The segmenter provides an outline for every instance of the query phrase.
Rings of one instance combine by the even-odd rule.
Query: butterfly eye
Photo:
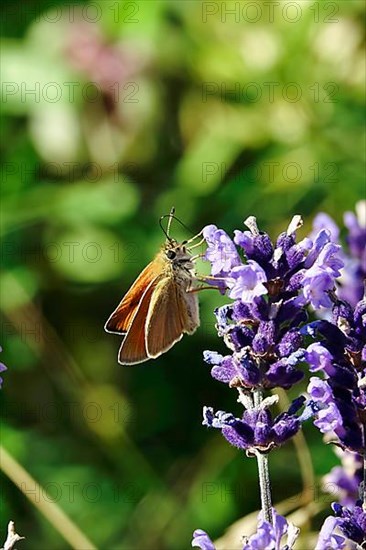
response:
[[[166,253],[166,254],[168,258],[168,259],[173,260],[176,256],[176,252],[173,250],[168,250]]]

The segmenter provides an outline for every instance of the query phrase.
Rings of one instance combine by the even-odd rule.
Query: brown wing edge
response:
[[[146,266],[124,296],[117,307],[108,318],[104,326],[104,330],[108,333],[114,334],[125,335],[133,321],[138,308],[146,290],[150,283],[156,278],[160,271],[160,263],[157,258]]]
[[[125,366],[129,366],[141,363],[149,359],[145,341],[145,328],[150,302],[159,280],[159,276],[158,276],[150,282],[141,299],[126,335],[121,344],[118,355],[118,363]]]

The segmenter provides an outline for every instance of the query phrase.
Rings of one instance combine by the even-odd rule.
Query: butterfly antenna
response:
[[[159,220],[159,223],[160,227],[168,240],[171,241],[173,241],[172,240],[169,234],[170,232],[170,230],[172,219],[174,216],[175,209],[176,208],[172,207],[170,213],[171,214],[161,216]],[[165,229],[162,223],[162,221],[167,217],[169,218],[167,226],[167,228]]]
[[[159,222],[159,224],[162,230],[166,236],[168,240],[172,241],[173,240],[170,236],[170,230],[173,218],[175,220],[183,227],[188,231],[193,234],[195,233],[185,224],[178,218],[174,215],[175,211],[175,207],[172,207],[170,213],[166,215],[161,216]],[[166,218],[170,218],[168,220],[167,229],[165,230],[162,224],[162,220]],[[183,244],[186,244],[191,242],[199,236],[201,235],[201,231],[200,233],[187,241],[184,241]]]
[[[169,240],[170,238],[170,230],[172,221],[174,217],[175,211],[175,207],[172,207],[170,211],[167,227],[167,230],[166,230]]]

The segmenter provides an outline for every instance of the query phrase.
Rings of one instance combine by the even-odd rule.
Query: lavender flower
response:
[[[309,270],[309,273],[304,277],[303,282],[304,287],[303,290],[306,301],[310,303],[316,309],[322,308],[327,308],[331,306],[331,301],[329,297],[329,292],[334,288],[334,280],[329,273],[320,269]]]
[[[193,535],[193,539],[191,545],[193,547],[198,547],[203,550],[215,550],[215,547],[212,541],[206,532],[200,529],[198,529],[194,531]]]
[[[258,517],[258,524],[256,533],[249,537],[244,537],[244,544],[241,550],[291,550],[295,543],[299,533],[299,529],[292,524],[287,522],[286,518],[280,515],[273,508],[272,512],[273,518],[273,523],[264,520],[261,512]],[[205,531],[198,529],[193,534],[192,546],[201,548],[203,550],[216,550],[212,541]]]
[[[299,431],[302,422],[308,418],[307,411],[302,415],[297,416],[296,414],[302,406],[305,399],[301,397],[296,400],[287,412],[282,413],[273,419],[268,407],[274,403],[277,399],[272,397],[265,400],[257,407],[251,409],[245,410],[241,418],[237,418],[230,413],[219,411],[215,413],[211,407],[205,407],[203,415],[204,416],[203,425],[210,427],[221,429],[223,435],[229,443],[238,448],[247,451],[247,455],[254,455],[257,451],[265,453],[282,444],[288,439],[292,437]]]
[[[323,477],[323,491],[331,494],[337,497],[341,505],[346,506],[354,506],[361,495],[359,494],[363,475],[363,459],[360,455],[334,447],[334,451],[340,458],[342,466],[334,466],[329,473]]]
[[[317,309],[320,307],[331,307],[331,301],[329,297],[329,293],[334,287],[334,282],[336,278],[340,276],[340,270],[343,266],[343,263],[339,256],[341,247],[330,242],[331,234],[324,229],[321,229],[315,238],[314,243],[307,256],[304,262],[304,267],[308,269],[304,274],[302,283],[304,287],[303,291],[307,302]]]
[[[322,228],[313,241],[307,238],[297,243],[295,236],[297,230],[302,224],[301,216],[295,216],[284,233],[273,244],[267,234],[259,231],[254,217],[250,217],[245,222],[250,231],[235,231],[234,241],[222,230],[213,225],[207,226],[202,233],[209,246],[205,256],[212,266],[212,275],[224,281],[230,298],[235,301],[216,310],[217,329],[230,351],[226,356],[213,351],[205,351],[204,359],[211,367],[211,376],[239,391],[239,399],[246,409],[240,418],[223,411],[214,412],[210,407],[204,408],[204,425],[220,429],[224,437],[233,445],[251,455],[268,452],[272,449],[281,445],[298,432],[302,423],[315,409],[306,407],[302,414],[297,414],[304,403],[303,398],[296,399],[290,406],[289,410],[273,418],[268,408],[275,402],[262,398],[262,391],[280,387],[287,389],[300,381],[305,374],[298,367],[306,361],[303,335],[299,329],[307,319],[306,304],[329,306],[330,301],[329,292],[333,290],[335,280],[342,265],[338,255],[340,247],[331,242],[330,234]],[[331,356],[321,348],[313,347],[306,352],[317,358],[319,370]],[[239,247],[244,255],[242,260],[234,244]],[[333,405],[328,404],[328,413]],[[334,419],[330,414],[329,423]]]
[[[361,299],[363,295],[364,281],[366,277],[366,201],[362,200],[356,204],[356,214],[352,212],[346,212],[344,215],[344,224],[348,231],[346,238],[347,248],[340,254],[345,267],[341,271],[341,276],[338,282],[337,294],[339,298],[348,302],[353,306]],[[319,213],[314,219],[312,232],[309,236],[312,240],[318,232],[325,229],[329,235],[332,242],[337,244],[339,241],[339,228],[331,217],[324,213]]]
[[[366,300],[361,300],[354,309],[347,303],[334,299],[333,316],[333,322],[322,320],[310,324],[303,331],[316,338],[322,338],[321,343],[315,342],[307,348],[305,355],[310,366],[310,370],[324,377],[311,377],[308,389],[311,405],[315,414],[314,424],[325,434],[333,432],[336,437],[336,443],[344,449],[363,454],[365,447],[366,419]]]
[[[291,550],[293,547],[299,534],[299,529],[292,524],[287,522],[286,518],[278,514],[274,508],[272,512],[273,518],[273,523],[270,523],[264,520],[260,512],[259,517],[257,532],[247,539],[242,550]],[[281,541],[286,537],[285,544]]]
[[[337,518],[331,517],[326,518],[320,531],[317,543],[315,550],[340,550],[345,548],[345,537],[334,533],[334,530],[339,526],[340,522]]]
[[[295,233],[302,223],[300,216],[295,216],[285,233],[281,234],[274,246],[267,234],[259,232],[254,217],[249,218],[246,222],[251,231],[235,231],[234,241],[245,253],[245,260],[241,260],[234,244],[226,233],[212,225],[206,227],[202,232],[208,243],[206,258],[212,265],[212,275],[225,279],[230,298],[236,301],[216,310],[218,331],[231,351],[230,355],[223,356],[210,352],[205,352],[205,360],[213,366],[211,376],[233,387],[241,387],[249,390],[258,387],[269,389],[279,386],[287,389],[302,379],[304,373],[297,368],[305,359],[302,336],[298,328],[307,318],[305,307],[307,303],[328,306],[330,302],[328,294],[334,287],[334,283],[342,264],[338,256],[339,246],[330,242],[330,234],[322,229],[313,241],[307,238],[296,244]]]
[[[335,514],[338,519],[338,524],[340,529],[345,536],[353,542],[362,545],[366,540],[366,513],[360,504],[355,506],[352,509],[344,507],[337,503],[333,503],[332,507]]]
[[[306,351],[305,357],[310,366],[310,371],[313,372],[323,370],[326,372],[331,370],[332,362],[332,356],[330,352],[324,346],[317,342],[315,342],[308,347]]]
[[[313,230],[309,236],[313,240],[316,236],[322,229],[326,229],[329,233],[331,237],[332,242],[338,243],[338,240],[340,231],[339,228],[332,218],[326,213],[320,212],[315,217],[313,221]]]
[[[226,232],[217,228],[214,224],[207,226],[203,229],[203,235],[208,245],[205,256],[206,260],[210,261],[212,266],[212,275],[217,276],[223,276],[229,274],[232,268],[240,264],[239,256],[234,245]]]
[[[221,290],[225,290],[233,301],[215,310],[217,330],[229,350],[225,355],[210,350],[204,353],[204,360],[210,365],[212,377],[238,390],[238,400],[245,408],[241,416],[205,406],[203,424],[220,430],[227,441],[250,456],[257,456],[261,492],[262,512],[256,533],[245,540],[243,550],[292,548],[299,531],[288,526],[286,519],[271,511],[268,466],[268,453],[295,435],[305,420],[314,415],[314,423],[322,433],[332,436],[339,447],[362,455],[365,449],[366,413],[366,301],[359,302],[354,309],[346,302],[338,299],[336,293],[336,279],[340,277],[344,264],[340,245],[336,242],[340,231],[328,216],[324,215],[316,220],[317,231],[300,241],[296,242],[296,231],[303,225],[300,216],[294,216],[287,229],[272,243],[268,235],[259,231],[254,216],[244,222],[250,230],[235,231],[233,240],[222,230],[211,224],[202,231],[208,245],[205,258],[211,263],[211,273]],[[353,522],[347,509],[333,505],[336,516],[325,521],[317,545],[317,550],[343,548],[350,541],[358,544],[366,525],[365,514],[359,506]],[[263,392],[279,387],[289,389],[303,378],[305,362],[312,374],[308,388],[309,398],[295,398],[286,411],[274,417],[269,410],[278,400],[278,396],[265,397]],[[332,307],[333,319],[317,321],[308,324],[307,307],[328,309]],[[363,234],[352,216],[348,221],[353,233],[353,250],[359,253]],[[206,533],[199,530],[194,535],[194,544],[206,550],[215,548]],[[340,471],[332,470],[331,479],[351,491]],[[287,535],[287,546],[281,546],[283,535]],[[344,534],[334,533],[336,528]]]
[[[257,297],[267,294],[267,289],[264,284],[267,280],[264,270],[253,260],[248,260],[247,264],[235,267],[231,270],[230,277],[227,284],[230,288],[229,296],[233,299],[239,299],[244,303],[250,303]]]

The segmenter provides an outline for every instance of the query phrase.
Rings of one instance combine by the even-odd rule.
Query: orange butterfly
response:
[[[185,246],[201,234],[187,241],[179,243],[169,236],[171,222],[174,217],[174,209],[172,209],[169,218],[166,234],[166,242],[153,260],[141,273],[121,301],[106,323],[105,328],[106,332],[122,334],[123,338],[118,357],[118,362],[123,365],[131,365],[140,363],[159,356],[170,348],[181,339],[184,333],[192,334],[199,325],[199,309],[197,295],[192,287],[193,283],[197,279],[194,272],[194,261],[196,257],[191,255],[190,250],[203,243],[201,242],[189,248]]]

